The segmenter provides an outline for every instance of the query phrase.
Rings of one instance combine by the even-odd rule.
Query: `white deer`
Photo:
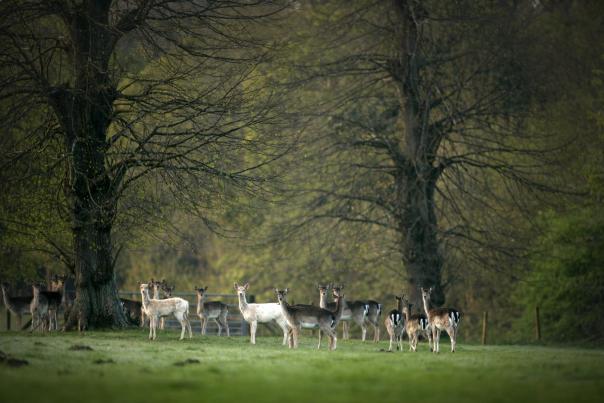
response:
[[[256,339],[257,323],[267,323],[273,321],[283,330],[283,340],[282,344],[286,346],[288,335],[288,329],[287,322],[282,313],[280,305],[277,303],[248,303],[246,297],[246,293],[249,287],[248,283],[241,286],[234,282],[234,288],[237,293],[239,301],[239,308],[244,319],[250,326],[250,340],[251,344],[256,344]]]
[[[181,325],[181,333],[180,340],[184,339],[185,330],[188,330],[189,338],[192,338],[192,330],[188,319],[189,307],[188,301],[177,297],[160,300],[158,299],[151,299],[149,295],[149,284],[140,283],[140,289],[143,309],[150,320],[150,328],[149,339],[156,340],[156,330],[158,326],[160,317],[173,314],[180,323]]]

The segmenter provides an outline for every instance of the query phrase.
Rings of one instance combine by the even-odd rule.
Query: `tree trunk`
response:
[[[121,328],[129,325],[122,309],[114,279],[113,259],[111,243],[111,228],[98,225],[93,224],[74,229],[75,268],[76,274],[76,299],[69,320],[70,325],[77,325],[79,329]]]
[[[435,211],[434,196],[436,184],[437,170],[429,165],[416,164],[400,171],[397,178],[397,194],[399,210],[398,217],[398,227],[401,238],[401,247],[404,266],[407,276],[408,286],[406,292],[413,303],[421,307],[421,298],[420,287],[433,287],[432,302],[438,306],[444,304],[444,296],[442,284],[442,272],[443,260],[440,251],[437,222]]]

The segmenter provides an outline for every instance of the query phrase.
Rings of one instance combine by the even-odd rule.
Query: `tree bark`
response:
[[[75,72],[72,86],[66,85],[51,92],[51,100],[64,131],[66,154],[72,156],[69,160],[70,182],[66,192],[72,212],[76,283],[76,298],[66,328],[72,328],[77,324],[79,328],[119,328],[127,326],[128,322],[121,306],[115,282],[111,235],[117,205],[116,190],[120,180],[112,177],[106,160],[108,148],[107,131],[111,122],[116,91],[115,86],[108,74],[109,61],[116,39],[109,26],[109,15],[110,1],[89,1],[65,17],[69,26]]]
[[[408,286],[406,290],[411,301],[415,304],[420,304],[421,300],[420,287],[433,287],[432,301],[436,305],[441,305],[444,301],[444,295],[442,287],[442,272],[443,260],[439,247],[437,220],[435,211],[434,196],[437,174],[434,168],[428,166],[423,169],[416,166],[403,169],[397,176],[397,199],[399,208],[398,217],[398,229],[401,236],[401,249],[403,262],[407,277]]]
[[[399,46],[398,57],[390,62],[390,73],[397,86],[402,121],[404,128],[399,142],[400,158],[394,161],[398,168],[395,177],[397,211],[396,216],[401,243],[402,259],[407,276],[408,286],[406,291],[413,302],[419,306],[421,301],[420,287],[433,287],[432,301],[436,305],[444,304],[444,295],[442,287],[442,273],[443,259],[440,252],[434,196],[440,171],[434,164],[439,142],[439,134],[431,131],[427,125],[430,115],[428,92],[421,89],[424,84],[420,68],[420,23],[424,13],[419,3],[402,0],[393,0],[394,8],[401,22],[396,26],[395,33]]]

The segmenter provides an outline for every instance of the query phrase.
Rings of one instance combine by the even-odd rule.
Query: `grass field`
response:
[[[456,354],[447,353],[447,343],[441,343],[441,355],[430,354],[425,343],[419,353],[386,353],[387,341],[377,345],[356,340],[339,342],[337,352],[316,351],[315,339],[305,338],[298,350],[292,351],[280,346],[280,337],[259,338],[257,346],[250,346],[246,337],[197,337],[179,343],[176,332],[162,332],[156,342],[149,342],[141,329],[123,332],[94,332],[83,335],[71,334],[32,335],[14,332],[0,334],[0,350],[12,357],[27,360],[29,365],[16,368],[0,362],[0,401],[4,403],[25,402],[244,402],[452,402],[597,402],[604,396],[604,350],[526,346],[475,346],[460,344]],[[73,350],[76,345],[89,347],[93,350]]]

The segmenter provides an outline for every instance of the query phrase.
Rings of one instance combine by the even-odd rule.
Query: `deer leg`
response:
[[[332,351],[337,349],[337,333],[335,329],[335,327],[332,332],[333,347]]]
[[[222,318],[223,326],[225,327],[226,331],[226,336],[229,337],[230,337],[230,329],[229,329],[227,316],[228,312],[225,312],[225,313]]]
[[[447,328],[446,329],[447,333],[449,336],[451,344],[451,352],[454,353],[455,351],[455,330],[452,326]]]
[[[183,313],[183,318],[185,322],[186,328],[188,332],[190,340],[192,337],[192,331],[189,319],[188,318],[188,313],[186,312]]]
[[[319,329],[318,334],[318,347],[316,348],[320,349],[321,343],[322,333],[321,329]],[[329,347],[329,341],[328,343],[328,349]]]
[[[250,338],[251,344],[256,344],[256,340],[255,336],[256,336],[257,325],[257,321],[252,321],[250,324]]]
[[[277,323],[281,328],[283,332],[283,340],[282,344],[285,345],[287,344],[288,331],[286,323],[278,322]]]
[[[206,328],[208,320],[208,318],[204,316],[202,320],[202,330],[201,328],[202,335],[206,335]]]
[[[184,316],[185,315],[181,312],[174,312],[174,315],[181,325],[181,334],[179,340],[183,340],[186,328],[186,324]]]
[[[361,326],[362,334],[362,341],[364,342],[366,339],[367,328],[364,322],[359,325]]]
[[[296,325],[292,330],[293,348],[296,349],[298,348],[299,336],[299,329]]]
[[[335,329],[329,329],[329,332],[325,333],[329,335],[329,350],[333,351],[336,350],[337,346],[337,335]]]
[[[377,343],[380,341],[380,331],[379,322],[378,324],[374,324],[374,342]]]
[[[218,319],[219,318],[213,318],[213,320],[217,326],[218,330],[217,336],[221,336],[222,330],[222,326]]]

